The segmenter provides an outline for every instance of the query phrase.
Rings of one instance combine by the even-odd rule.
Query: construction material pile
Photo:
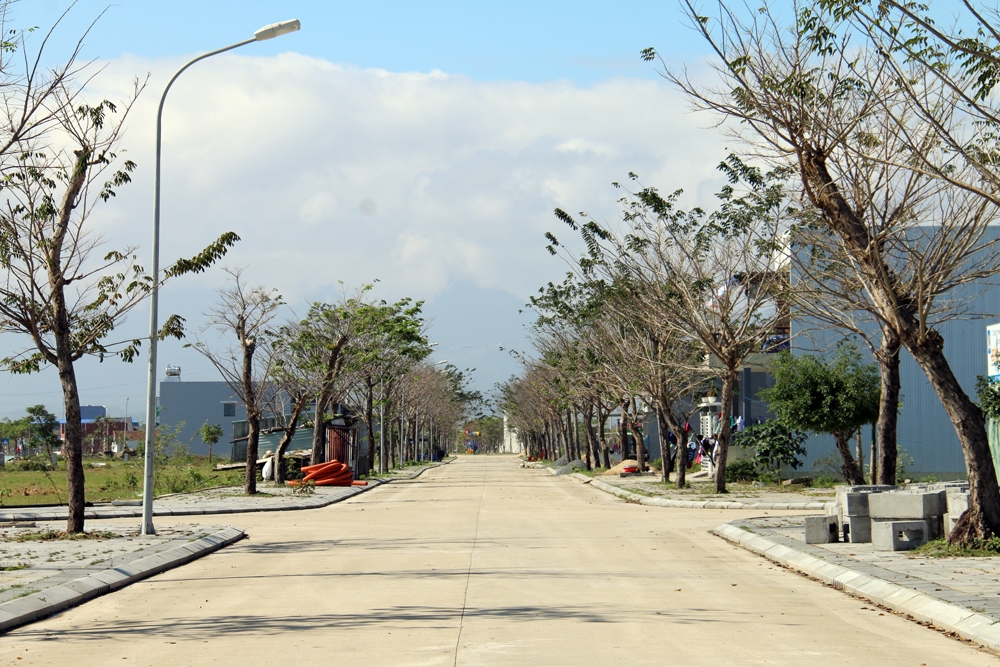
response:
[[[612,476],[617,476],[624,472],[632,471],[633,472],[638,469],[638,461],[631,459],[625,459],[602,474]]]
[[[367,486],[367,481],[353,480],[353,472],[346,464],[334,460],[329,462],[301,467],[302,472],[306,474],[301,482],[297,480],[288,482],[291,485],[296,486],[312,482],[317,486]]]

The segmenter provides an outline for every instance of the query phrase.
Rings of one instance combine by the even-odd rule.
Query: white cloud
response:
[[[544,231],[571,236],[551,214],[557,206],[572,212],[585,210],[604,222],[616,219],[618,192],[609,185],[635,170],[647,185],[709,192],[719,180],[714,167],[724,155],[719,134],[703,129],[711,120],[688,113],[688,104],[663,81],[616,79],[584,88],[570,83],[481,82],[437,71],[424,73],[364,70],[294,54],[267,58],[226,55],[196,65],[177,80],[164,107],[162,262],[192,254],[228,229],[243,237],[227,261],[231,266],[249,264],[253,279],[278,288],[291,304],[336,297],[339,279],[352,286],[380,278],[379,292],[389,298],[408,296],[430,300],[453,285],[470,283],[485,290],[501,289],[523,300],[545,282],[560,278],[566,267],[544,253]],[[99,211],[97,222],[114,246],[136,243],[146,255],[151,218],[155,108],[166,79],[182,62],[124,58],[107,63],[89,94],[121,99],[134,76],[151,70],[152,80],[129,120],[125,146],[140,168],[135,181]],[[170,285],[164,293],[163,311],[183,313],[196,328],[221,278],[215,271]],[[141,330],[143,315],[129,323]]]
[[[164,109],[164,248],[167,255],[187,252],[216,233],[232,228],[244,238],[234,254],[238,262],[265,266],[276,251],[291,261],[280,272],[288,293],[308,298],[339,278],[349,282],[376,274],[392,292],[413,289],[412,265],[436,277],[420,288],[438,290],[455,281],[470,280],[519,295],[532,290],[552,271],[540,265],[543,232],[557,225],[550,212],[557,206],[614,217],[616,193],[609,184],[636,170],[647,183],[671,189],[718,181],[713,168],[723,155],[715,133],[700,130],[681,97],[663,82],[617,79],[586,88],[567,83],[478,82],[442,73],[394,73],[354,68],[291,53],[271,58],[224,56],[196,65],[178,80]],[[127,143],[143,174],[106,220],[131,227],[148,216],[148,177],[152,167],[153,110],[162,80],[177,64],[124,59],[110,63],[93,93],[110,95],[138,71],[150,70],[156,73],[131,122]],[[330,254],[338,257],[336,276],[328,273]]]

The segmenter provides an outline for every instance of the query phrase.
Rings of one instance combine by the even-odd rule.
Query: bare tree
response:
[[[282,434],[274,453],[273,464],[275,484],[280,486],[285,483],[284,455],[299,427],[306,409],[318,392],[317,382],[319,377],[315,367],[316,358],[306,331],[307,322],[293,321],[281,327],[274,342],[273,390],[265,393],[266,411],[273,416]]]
[[[207,358],[246,407],[248,427],[245,481],[246,494],[256,494],[256,470],[261,419],[270,394],[275,391],[271,381],[276,359],[275,334],[269,328],[284,303],[281,296],[274,290],[263,286],[248,286],[243,279],[243,269],[223,269],[230,277],[227,286],[220,288],[218,304],[207,314],[208,320],[202,332],[213,330],[225,336],[234,336],[235,342],[220,350],[213,350],[204,341],[198,340],[191,346]]]
[[[740,138],[749,149],[796,169],[804,198],[822,215],[818,218],[837,239],[873,309],[925,372],[954,426],[964,454],[970,482],[970,505],[950,536],[952,543],[970,544],[976,539],[1000,534],[1000,493],[988,444],[983,415],[958,382],[944,353],[944,340],[935,325],[961,309],[953,289],[979,284],[1000,272],[997,238],[988,228],[997,218],[993,158],[984,161],[994,143],[992,125],[978,123],[966,113],[975,82],[946,59],[923,61],[872,40],[858,45],[852,25],[825,13],[819,4],[799,5],[792,30],[768,11],[741,18],[723,4],[715,22],[687,4],[689,16],[718,54],[723,90],[707,90],[680,73],[665,72],[699,106],[738,122]],[[883,215],[867,215],[873,206],[866,193],[852,190],[850,173],[863,159],[901,169],[878,190]],[[895,206],[905,200],[901,192],[913,181],[906,173],[917,173],[935,183],[919,206]],[[881,26],[906,34],[906,17],[896,17]]]
[[[582,226],[562,211],[560,216],[571,228],[581,230],[590,255],[581,263],[581,269],[612,284],[623,283],[642,295],[658,295],[654,300],[645,299],[634,316],[650,318],[652,332],[661,327],[673,328],[679,340],[697,340],[707,354],[709,362],[717,365],[721,381],[720,445],[715,480],[717,491],[725,492],[725,469],[730,438],[733,397],[738,374],[751,356],[767,351],[767,343],[789,320],[783,297],[788,288],[786,249],[789,224],[786,214],[787,203],[782,183],[787,172],[779,171],[764,173],[732,156],[720,166],[732,182],[719,194],[721,206],[709,215],[700,209],[684,211],[676,207],[680,191],[664,197],[654,188],[644,188],[625,198],[625,221],[629,226],[624,235],[617,235],[592,220]],[[559,242],[549,234],[553,246]]]

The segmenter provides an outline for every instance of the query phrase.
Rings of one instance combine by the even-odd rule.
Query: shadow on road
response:
[[[225,616],[209,616],[202,618],[172,618],[153,620],[110,620],[59,632],[58,636],[51,635],[42,627],[15,633],[22,637],[53,641],[70,638],[85,640],[127,639],[134,636],[156,636],[195,640],[207,640],[221,636],[256,635],[276,635],[291,632],[328,629],[347,629],[373,626],[421,628],[458,628],[462,613],[461,608],[406,606],[369,610],[359,613],[299,615],[287,617],[277,617],[257,615]],[[509,621],[565,621],[589,623],[617,623],[630,621],[617,610],[613,613],[596,611],[593,607],[547,606],[521,606],[484,609],[466,609],[464,618],[502,619]],[[705,618],[684,618],[677,615],[675,622],[705,622]]]

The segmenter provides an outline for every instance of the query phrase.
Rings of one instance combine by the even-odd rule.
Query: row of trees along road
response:
[[[84,530],[83,436],[74,363],[88,354],[102,359],[113,354],[130,363],[140,354],[142,340],[113,341],[113,332],[150,292],[154,282],[137,260],[135,247],[108,249],[91,228],[90,218],[98,206],[108,203],[139,166],[123,157],[121,143],[125,121],[146,83],[138,80],[126,100],[91,99],[83,90],[91,74],[77,59],[85,34],[59,65],[46,67],[50,54],[44,50],[59,22],[45,34],[16,28],[8,20],[13,0],[0,0],[0,82],[5,102],[0,112],[0,170],[4,199],[0,211],[0,261],[5,275],[0,287],[0,331],[25,337],[24,350],[1,360],[0,366],[12,373],[34,373],[50,365],[58,369],[67,426],[62,446],[67,466],[68,532]],[[235,335],[236,343],[227,350],[210,350],[201,339],[194,343],[215,365],[247,406],[250,427],[246,489],[255,492],[251,459],[256,460],[260,418],[266,414],[284,417],[282,449],[289,443],[309,402],[323,416],[331,405],[354,400],[372,438],[373,408],[381,403],[402,414],[401,432],[416,422],[417,406],[403,408],[403,390],[416,364],[429,353],[418,302],[375,303],[358,296],[333,304],[314,304],[305,319],[276,325],[282,298],[266,288],[248,288],[238,271],[230,271],[232,283],[221,291],[218,307],[210,313],[208,327]],[[451,367],[420,370],[425,384],[440,375],[438,400],[418,406],[444,430],[457,424],[469,398],[464,374]],[[228,231],[191,258],[177,260],[162,273],[161,283],[185,274],[202,272],[219,260],[240,239]],[[158,336],[184,338],[184,317],[167,316]],[[324,432],[321,420],[314,420],[313,457],[322,455]]]
[[[458,426],[479,397],[466,389],[467,375],[453,366],[431,365],[423,361],[432,351],[421,314],[422,303],[405,299],[392,303],[369,298],[370,284],[342,297],[336,303],[313,303],[304,318],[282,319],[284,301],[274,289],[247,283],[242,270],[226,269],[231,279],[219,291],[218,303],[208,314],[208,322],[191,347],[207,357],[246,407],[248,424],[245,489],[248,494],[256,493],[256,470],[262,419],[273,416],[281,435],[274,457],[280,462],[298,428],[312,428],[312,462],[321,462],[325,454],[326,422],[336,415],[329,411],[340,404],[362,419],[369,443],[378,443],[378,470],[385,473],[391,465],[418,457],[422,435],[436,429],[439,442],[453,439]],[[284,484],[284,467],[275,465],[275,483]],[[225,343],[203,339],[211,331]]]
[[[717,54],[716,83],[708,85],[660,61],[662,75],[681,89],[697,108],[714,115],[745,153],[766,166],[766,172],[732,156],[720,166],[730,180],[713,212],[677,209],[679,193],[664,195],[652,187],[624,187],[621,234],[588,219],[581,224],[561,210],[556,215],[581,235],[587,250],[576,258],[550,234],[550,250],[569,258],[572,271],[563,285],[548,285],[532,303],[540,311],[538,357],[505,387],[510,411],[528,442],[548,453],[559,412],[592,389],[620,406],[627,422],[629,398],[641,395],[669,425],[671,395],[656,392],[657,376],[684,376],[682,405],[689,405],[708,365],[722,389],[721,449],[716,488],[723,491],[733,379],[748,356],[762,351],[791,315],[852,334],[868,345],[879,367],[877,482],[894,484],[900,349],[905,348],[922,368],[955,428],[970,479],[970,505],[948,539],[962,545],[1000,534],[1000,491],[988,445],[983,412],[959,384],[944,353],[940,323],[964,315],[975,285],[988,285],[1000,270],[997,235],[991,232],[1000,200],[998,111],[994,92],[1000,60],[1000,20],[997,13],[967,2],[936,18],[928,6],[892,1],[818,0],[775,11],[718,3],[710,16],[685,1],[688,19]],[[836,433],[846,478],[857,482],[860,471],[845,442],[853,421],[867,419],[874,407],[856,400],[850,420],[804,427]],[[811,374],[813,387],[831,386],[821,368],[788,359],[774,367],[779,374]],[[784,405],[787,420],[802,416],[802,406],[788,399]],[[858,383],[872,385],[876,377],[859,370]],[[656,61],[655,49],[645,49],[642,59]],[[676,347],[677,354],[662,356],[661,347]]]
[[[55,26],[47,33],[17,28],[9,22],[12,0],[0,0],[0,87],[4,92],[4,103],[0,111],[0,183],[4,194],[0,210],[0,261],[4,274],[0,287],[0,332],[21,336],[26,344],[22,351],[0,360],[0,366],[11,373],[34,373],[49,365],[56,367],[61,385],[66,422],[63,450],[67,466],[68,532],[81,532],[84,527],[83,437],[80,418],[80,402],[74,364],[85,356],[117,355],[130,362],[139,354],[140,340],[113,342],[112,333],[153,288],[152,279],[137,262],[134,246],[109,249],[91,227],[90,218],[97,207],[112,200],[117,190],[128,184],[137,165],[122,156],[121,142],[125,120],[145,84],[138,80],[125,100],[91,99],[83,90],[91,74],[77,60],[84,35],[59,66],[45,66],[51,56],[45,50]],[[204,270],[221,257],[239,238],[227,232],[190,260],[179,260],[164,271],[163,280]],[[183,319],[173,316],[167,318],[159,336],[181,336]]]

